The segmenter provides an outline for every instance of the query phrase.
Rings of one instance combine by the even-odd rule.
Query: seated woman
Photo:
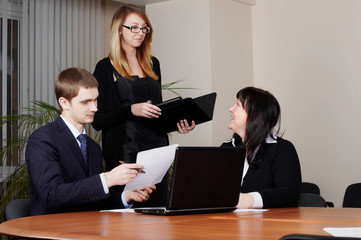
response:
[[[239,197],[238,208],[262,208],[293,207],[298,205],[301,185],[301,174],[300,165],[297,153],[292,143],[278,136],[280,128],[280,107],[276,98],[269,92],[253,87],[246,87],[238,92],[236,96],[237,100],[236,104],[230,108],[231,118],[228,128],[235,132],[232,140],[223,143],[222,146],[244,146],[246,149],[246,155],[244,168]]]

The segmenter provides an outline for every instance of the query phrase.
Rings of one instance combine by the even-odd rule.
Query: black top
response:
[[[96,130],[102,130],[102,145],[107,171],[119,165],[119,160],[127,162],[135,162],[137,152],[163,146],[168,145],[168,139],[166,134],[162,133],[160,129],[151,125],[149,119],[133,116],[130,109],[131,104],[143,102],[150,100],[155,104],[162,102],[161,87],[161,81],[159,61],[153,56],[153,69],[160,79],[154,80],[149,77],[141,78],[134,76],[133,81],[121,76],[113,67],[109,58],[105,58],[97,63],[94,74],[99,84],[98,110],[95,115],[93,125]],[[117,78],[114,83],[113,72]]]
[[[167,134],[162,132],[160,128],[152,125],[150,119],[133,116],[131,112],[131,105],[137,103],[144,102],[151,100],[153,104],[162,103],[161,84],[161,78],[159,62],[157,58],[153,57],[152,60],[153,70],[157,75],[159,79],[155,80],[149,77],[141,78],[134,76],[133,81],[121,76],[114,68],[109,58],[104,58],[97,63],[94,73],[99,85],[98,110],[95,114],[92,125],[95,130],[102,131],[102,149],[106,167],[108,171],[119,165],[119,160],[131,163],[136,162],[136,156],[139,151],[147,150],[168,145],[168,139]],[[167,174],[162,183],[163,187],[157,185],[157,193],[153,193],[147,202],[154,205],[165,204],[164,199],[167,199]],[[162,200],[155,196],[162,191]],[[114,82],[114,74],[118,80]]]
[[[272,143],[266,144],[263,150],[257,153],[256,158],[263,158],[256,168],[249,168],[245,176],[240,190],[242,193],[259,192],[263,200],[263,208],[290,207],[298,206],[298,202],[301,186],[301,171],[298,156],[296,150],[291,142],[281,138],[277,138],[277,143]],[[224,146],[232,146],[232,142],[226,142],[221,145]],[[240,161],[244,161],[244,159],[240,159]]]

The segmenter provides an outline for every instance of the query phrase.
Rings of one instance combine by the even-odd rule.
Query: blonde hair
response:
[[[158,77],[155,73],[152,68],[151,57],[151,48],[152,34],[153,32],[151,24],[144,10],[140,7],[128,4],[119,8],[115,13],[112,20],[110,36],[110,51],[109,56],[115,68],[119,73],[121,75],[131,80],[132,80],[130,67],[126,58],[126,54],[121,44],[120,30],[125,20],[129,14],[134,13],[140,16],[146,23],[151,29],[149,33],[147,33],[143,42],[137,49],[137,59],[144,73],[155,80],[158,80]]]

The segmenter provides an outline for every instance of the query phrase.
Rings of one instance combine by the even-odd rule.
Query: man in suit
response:
[[[97,110],[98,84],[95,78],[88,71],[78,68],[69,68],[58,75],[55,84],[55,93],[62,112],[56,120],[34,131],[29,138],[26,149],[25,158],[28,169],[31,200],[31,214],[35,215],[64,212],[98,210],[105,209],[130,207],[133,201],[142,202],[147,200],[154,189],[154,185],[146,186],[142,189],[120,192],[112,189],[130,182],[138,175],[138,169],[145,167],[138,164],[123,164],[108,172],[103,173],[103,164],[100,146],[93,140],[85,135],[84,124],[92,123],[94,115]]]

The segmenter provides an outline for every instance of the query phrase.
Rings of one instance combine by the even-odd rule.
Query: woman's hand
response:
[[[190,127],[186,119],[183,119],[185,120],[181,120],[178,124],[177,122],[178,131],[179,133],[184,134],[188,133],[194,129],[195,127],[195,121],[192,120],[192,124]]]
[[[125,196],[126,200],[128,203],[132,201],[140,202],[144,202],[148,200],[150,195],[156,188],[156,186],[155,185],[151,185],[149,186],[144,186],[144,188],[143,189],[129,190],[126,191]]]
[[[254,200],[252,195],[250,194],[248,194],[240,193],[239,201],[237,207],[239,209],[247,209],[252,208],[254,204]]]
[[[133,115],[138,117],[153,118],[159,118],[159,117],[161,114],[161,109],[155,105],[149,103],[144,102],[144,103],[131,104],[131,111]]]

